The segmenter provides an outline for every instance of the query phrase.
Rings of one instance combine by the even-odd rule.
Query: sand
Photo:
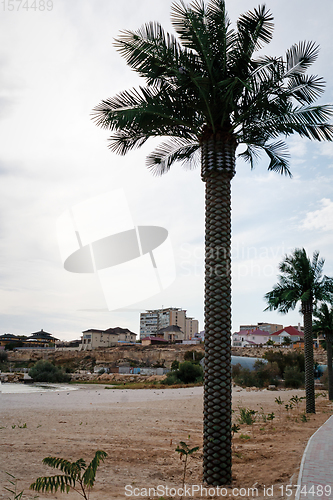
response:
[[[45,456],[59,456],[73,461],[82,457],[89,463],[97,449],[108,452],[108,457],[98,470],[95,486],[91,493],[90,500],[104,500],[134,498],[159,498],[158,492],[166,493],[163,498],[179,498],[172,489],[169,493],[165,487],[179,489],[182,484],[183,465],[175,449],[180,440],[189,441],[191,446],[200,445],[200,450],[189,459],[186,483],[195,487],[194,491],[202,485],[202,388],[154,390],[132,390],[108,389],[102,386],[81,386],[78,390],[24,394],[0,394],[0,498],[13,497],[3,489],[8,485],[5,471],[16,476],[18,491],[24,490],[23,499],[33,498],[35,493],[27,489],[37,477],[55,472],[41,463]],[[283,391],[250,391],[234,387],[233,396],[234,420],[237,421],[239,406],[251,408],[266,415],[270,412],[275,412],[275,419],[270,422],[261,417],[253,426],[240,425],[241,429],[234,437],[233,450],[233,489],[226,490],[228,498],[280,498],[281,486],[291,483],[296,485],[299,465],[308,439],[315,431],[332,413],[332,405],[323,396],[317,398],[317,413],[306,422],[301,421],[300,414],[304,409],[304,405],[287,412],[282,404],[281,413],[274,399],[279,396],[286,404],[292,395],[304,396],[304,391],[297,390]],[[53,498],[70,500],[80,498],[76,492],[65,494],[38,494],[40,499]],[[203,490],[202,495],[196,493],[195,498],[215,497],[218,492]],[[144,489],[155,488],[157,496],[150,495]],[[189,489],[186,498],[193,498],[193,490]],[[250,440],[242,438],[241,434],[250,436]],[[247,489],[252,487],[257,488],[257,493]]]

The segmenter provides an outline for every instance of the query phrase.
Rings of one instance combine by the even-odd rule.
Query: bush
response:
[[[54,365],[48,361],[39,360],[29,371],[29,376],[33,378],[34,381],[39,382],[49,382],[56,383],[69,382],[71,379],[70,375],[65,373],[59,368]]]
[[[299,388],[303,386],[304,384],[305,377],[305,373],[300,371],[298,366],[290,366],[286,368],[284,373],[285,387],[294,388]]]
[[[270,385],[277,385],[278,383],[279,368],[276,362],[270,363],[265,363],[258,359],[254,366],[255,370],[255,375],[257,382],[257,387],[262,387]]]
[[[243,368],[240,364],[234,365],[232,367],[232,377],[235,383],[240,386],[245,387],[250,387],[255,386],[261,388],[272,384],[277,385],[278,381],[277,376],[278,378],[279,370],[277,363],[265,363],[261,360],[257,360],[254,366],[254,371],[247,368]]]
[[[4,350],[0,350],[0,363],[3,363],[7,361],[8,359],[8,353]]]
[[[170,385],[178,384],[176,383],[179,382],[177,378],[177,375],[175,371],[170,371],[172,372],[168,372],[166,377],[163,381],[163,384]]]
[[[236,372],[237,373],[234,377],[234,382],[238,385],[242,387],[251,387],[256,385],[256,380],[254,371],[249,370],[251,369],[245,368],[240,367]]]
[[[281,351],[270,351],[264,354],[264,358],[271,363],[277,363],[279,370],[278,376],[282,377],[287,367],[291,367],[296,366],[298,367],[299,371],[304,372],[305,368],[304,353],[296,352],[292,352],[284,353],[280,350]]]
[[[178,370],[173,370],[169,372],[163,382],[164,384],[169,385],[177,384],[182,383],[186,384],[193,383],[198,383],[203,381],[203,370],[201,366],[193,363],[189,361],[187,361],[180,364]]]
[[[203,370],[201,366],[199,365],[193,364],[193,363],[189,361],[184,361],[186,362],[180,364],[179,370],[175,373],[177,373],[177,378],[183,382],[186,383],[191,383],[198,382],[203,380]]]

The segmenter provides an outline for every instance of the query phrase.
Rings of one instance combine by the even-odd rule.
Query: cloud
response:
[[[307,214],[301,225],[301,228],[307,230],[316,230],[329,231],[333,230],[333,203],[330,199],[324,198],[320,201],[322,207],[315,211],[307,213]]]

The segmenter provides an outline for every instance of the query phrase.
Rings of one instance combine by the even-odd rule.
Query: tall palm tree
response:
[[[273,17],[264,5],[239,17],[236,29],[232,29],[226,13],[224,0],[195,1],[188,5],[181,0],[171,6],[171,21],[178,37],[165,32],[158,22],[150,22],[136,31],[123,31],[116,40],[116,47],[132,69],[145,79],[145,86],[121,92],[114,97],[102,101],[93,111],[96,124],[112,131],[109,148],[120,155],[141,146],[151,137],[160,136],[169,137],[147,157],[147,165],[154,174],[164,174],[177,161],[184,164],[201,155],[201,174],[206,186],[205,271],[205,347],[204,424],[204,481],[213,485],[229,484],[231,480],[231,309],[230,243],[231,233],[230,192],[231,180],[235,173],[235,155],[238,144],[246,144],[246,149],[239,155],[253,166],[261,151],[265,152],[269,159],[268,170],[290,175],[286,144],[278,137],[297,133],[301,136],[321,141],[333,139],[333,128],[327,122],[332,113],[332,107],[327,105],[312,105],[325,89],[322,77],[306,76],[307,69],[317,59],[318,47],[312,42],[302,42],[291,47],[285,57],[254,57],[255,52],[271,40],[273,32]]]
[[[315,413],[314,373],[313,350],[312,317],[314,305],[318,301],[324,301],[328,300],[332,297],[333,289],[333,279],[322,275],[323,266],[325,261],[319,258],[319,252],[314,252],[312,260],[308,257],[304,248],[300,249],[295,249],[291,255],[285,257],[279,265],[279,269],[281,273],[278,279],[278,284],[274,285],[272,291],[268,292],[265,296],[269,306],[264,310],[277,310],[284,313],[294,309],[299,301],[301,304],[301,310],[304,320],[304,338],[305,372],[306,408],[306,413]]]
[[[322,303],[319,308],[314,309],[314,314],[315,318],[313,324],[313,331],[324,334],[325,336],[327,356],[328,385],[328,394],[329,400],[333,400],[333,380],[332,357],[333,328],[333,306],[331,303],[330,309],[327,303]]]

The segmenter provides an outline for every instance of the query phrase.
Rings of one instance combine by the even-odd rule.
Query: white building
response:
[[[232,336],[232,347],[238,347],[253,346],[266,344],[270,337],[270,335],[267,331],[263,331],[259,329],[252,330],[240,330],[239,332],[235,332]]]
[[[293,342],[297,342],[302,339],[304,339],[304,334],[299,328],[299,330],[291,326],[288,326],[270,335],[270,339],[276,343],[279,344],[283,344],[286,338],[291,340],[289,341]]]
[[[81,350],[89,350],[104,347],[110,347],[119,345],[121,343],[136,343],[136,334],[127,329],[117,327],[115,328],[110,328],[106,330],[91,329],[81,332],[84,334],[81,338]]]
[[[140,313],[140,339],[156,335],[159,330],[174,325],[178,326],[184,334],[184,339],[190,339],[198,333],[199,327],[198,320],[193,319],[186,316],[186,311],[179,308],[162,308],[164,309],[148,310],[144,313]]]

